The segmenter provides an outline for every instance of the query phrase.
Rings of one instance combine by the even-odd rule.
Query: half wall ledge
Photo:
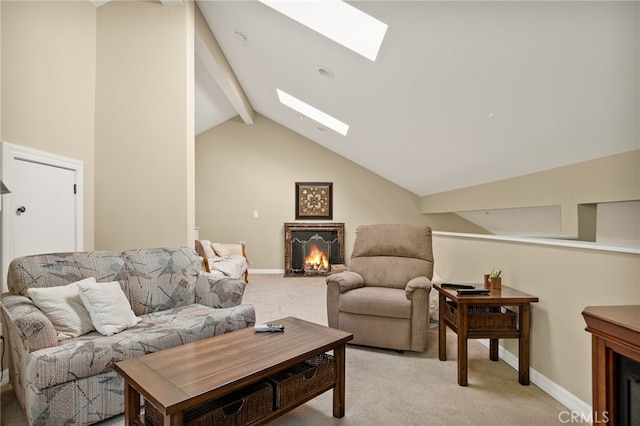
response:
[[[559,246],[591,250],[605,251],[640,255],[640,248],[627,247],[611,245],[599,243],[570,240],[520,237],[480,234],[462,233],[439,231],[433,231],[432,234],[436,236],[490,240],[530,244],[534,244],[554,246]]]

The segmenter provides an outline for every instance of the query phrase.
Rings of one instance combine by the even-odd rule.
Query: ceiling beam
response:
[[[200,10],[196,4],[195,17],[195,52],[220,87],[223,92],[240,116],[245,124],[254,124],[254,110],[225,56]]]

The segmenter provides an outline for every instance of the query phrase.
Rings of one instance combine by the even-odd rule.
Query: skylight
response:
[[[340,0],[259,0],[264,4],[363,56],[375,62],[387,29],[387,25],[352,6]]]
[[[298,99],[279,89],[276,88],[279,99],[281,103],[314,120],[319,123],[320,123],[345,136],[346,136],[350,126],[333,117],[317,109]]]

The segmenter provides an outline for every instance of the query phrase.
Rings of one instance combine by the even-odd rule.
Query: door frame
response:
[[[82,161],[77,160],[38,150],[0,141],[1,148],[0,153],[0,178],[8,188],[12,189],[12,179],[15,175],[13,164],[17,160],[38,163],[43,165],[63,168],[74,172],[74,182],[76,186],[75,207],[76,222],[75,227],[75,251],[82,251],[84,238],[83,232],[84,228],[83,165]],[[0,217],[1,243],[0,269],[1,273],[0,280],[2,292],[8,291],[6,279],[9,264],[14,257],[14,248],[15,236],[13,230],[14,219],[15,215],[11,214],[16,209],[11,194],[4,194]]]

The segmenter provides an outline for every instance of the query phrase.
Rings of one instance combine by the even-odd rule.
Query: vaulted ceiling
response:
[[[251,107],[255,111],[416,194],[422,196],[503,179],[638,149],[640,18],[638,2],[613,2],[355,1],[348,4],[389,25],[376,60],[369,60],[257,1],[211,1],[196,1]],[[238,101],[220,86],[203,59],[196,53],[196,132],[202,132],[239,114]],[[345,137],[279,103],[276,89],[281,89],[351,126]]]

